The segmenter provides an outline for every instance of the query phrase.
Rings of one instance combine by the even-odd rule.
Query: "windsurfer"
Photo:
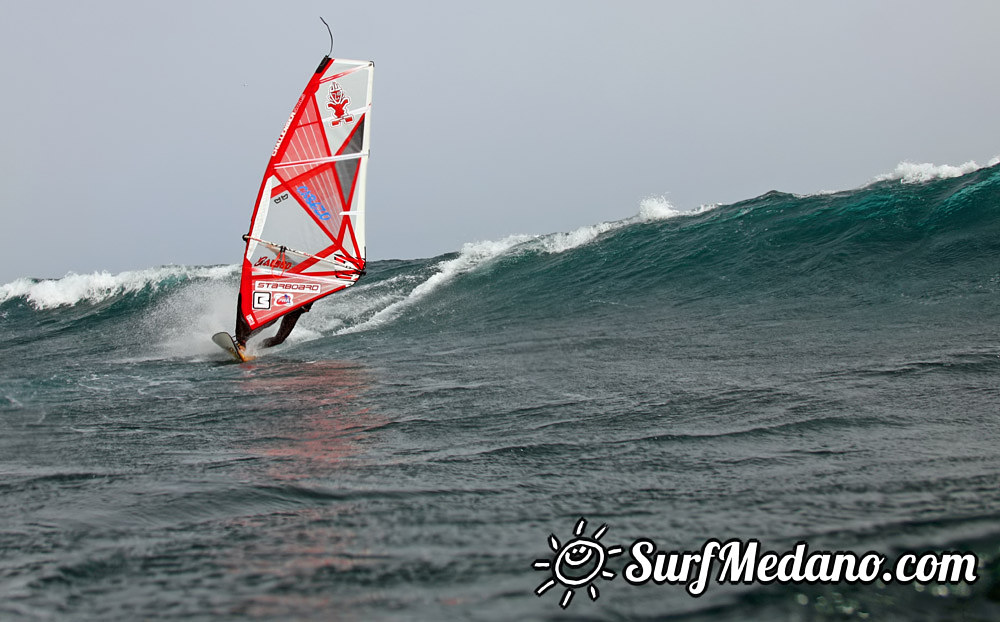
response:
[[[272,336],[262,336],[258,342],[266,349],[285,342],[311,303],[355,284],[364,273],[366,262],[365,226],[365,183],[369,150],[368,141],[373,63],[369,61],[334,60],[326,56],[307,83],[291,113],[265,169],[253,209],[241,264],[235,334],[215,333],[212,341],[242,362],[251,359],[245,352],[250,339],[266,326],[274,325]],[[340,90],[334,96],[339,124],[332,124],[325,104],[332,90]]]
[[[282,316],[278,331],[275,335],[262,341],[260,346],[267,348],[276,346],[284,342],[293,330],[301,315],[311,310],[312,302],[310,302]],[[273,324],[273,321],[252,331],[241,313],[241,302],[238,298],[237,307],[237,319],[235,340],[241,354],[245,352],[246,343],[252,334]]]

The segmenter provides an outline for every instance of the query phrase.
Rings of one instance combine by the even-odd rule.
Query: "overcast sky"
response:
[[[664,194],[680,210],[747,199],[772,189],[803,193],[856,187],[904,160],[953,164],[1000,155],[999,1],[649,1],[480,1],[173,1],[167,2],[3,2],[0,12],[0,163],[2,171],[0,284],[20,276],[57,277],[69,272],[118,271],[168,264],[236,264],[263,169],[286,118],[329,43],[318,15],[325,16],[336,36],[335,56],[376,61],[368,190],[369,259],[426,257],[460,248],[464,242],[499,238],[512,233],[547,233],[634,215],[642,198]]]

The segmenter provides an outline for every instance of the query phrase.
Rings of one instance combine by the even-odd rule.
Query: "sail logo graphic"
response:
[[[348,123],[353,122],[353,116],[345,109],[350,103],[350,99],[343,91],[340,85],[334,80],[331,85],[328,102],[328,107],[333,109],[335,118],[332,122],[332,126],[338,126],[341,122]]]
[[[296,187],[296,191],[313,213],[321,220],[329,220],[332,216],[327,209],[314,193],[310,189],[307,185],[303,184]]]
[[[252,299],[252,308],[255,310],[269,310],[271,307],[271,293],[264,291],[254,291]]]
[[[285,293],[277,296],[274,300],[274,304],[280,306],[288,306],[293,304],[293,299],[292,295]]]
[[[319,284],[311,283],[306,283],[287,281],[257,281],[254,286],[254,290],[278,290],[307,292],[314,292],[319,293],[322,288]]]
[[[531,566],[538,571],[547,571],[552,574],[536,588],[535,594],[540,597],[547,591],[558,584],[566,588],[559,603],[561,608],[566,609],[569,605],[576,589],[585,587],[592,601],[596,601],[600,594],[594,582],[598,578],[610,581],[616,577],[615,573],[605,567],[609,558],[622,554],[623,550],[621,546],[605,547],[600,541],[608,529],[607,523],[602,525],[590,536],[583,535],[587,522],[581,517],[574,528],[573,537],[563,545],[553,533],[548,537],[548,545],[555,555],[552,559],[538,559]]]
[[[266,257],[262,257],[253,265],[257,267],[263,266],[283,270],[289,270],[292,266],[292,262],[284,261],[278,258],[270,259]]]

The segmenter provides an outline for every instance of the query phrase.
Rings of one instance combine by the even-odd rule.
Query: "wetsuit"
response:
[[[312,301],[290,312],[282,317],[278,332],[273,336],[266,339],[262,342],[262,347],[272,347],[283,343],[291,333],[301,315],[311,310]],[[237,302],[236,342],[240,346],[244,346],[251,335],[273,324],[273,321],[252,331],[242,314],[241,295]]]

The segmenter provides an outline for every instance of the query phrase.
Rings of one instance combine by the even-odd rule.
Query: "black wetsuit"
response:
[[[262,347],[272,347],[283,343],[290,334],[302,314],[307,312],[311,309],[312,301],[290,312],[282,317],[278,332],[273,336],[266,339],[262,342]],[[251,335],[273,324],[272,322],[251,331],[241,311],[241,301],[238,297],[237,307],[236,342],[243,347]]]

